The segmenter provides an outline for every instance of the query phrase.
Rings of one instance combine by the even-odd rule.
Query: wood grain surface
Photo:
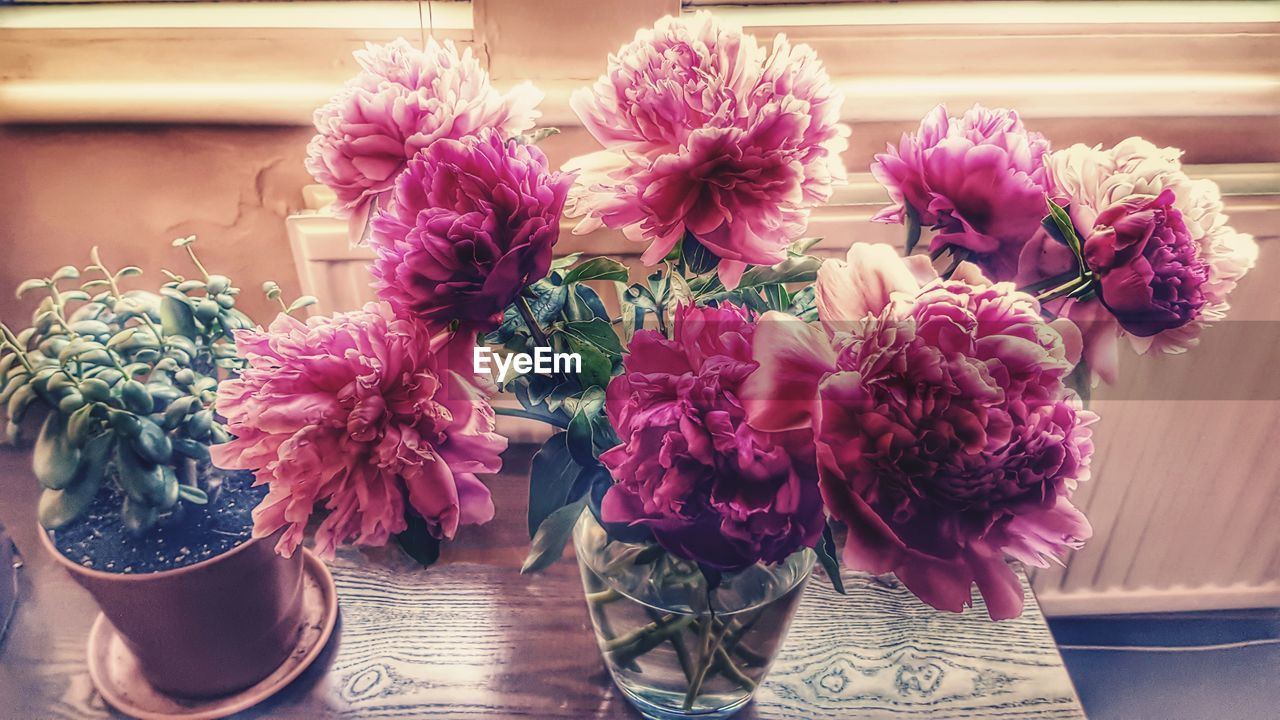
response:
[[[637,718],[607,676],[596,648],[576,568],[568,558],[538,576],[523,577],[517,572],[527,539],[524,529],[524,479],[530,456],[527,447],[508,451],[507,471],[491,480],[499,517],[484,528],[465,528],[459,541],[445,548],[441,563],[424,571],[393,552],[343,552],[331,566],[338,585],[341,615],[335,637],[315,665],[279,695],[237,718]],[[1017,621],[989,622],[981,605],[959,616],[928,609],[894,582],[848,573],[849,597],[836,596],[823,576],[812,579],[780,658],[743,718],[1083,718],[1083,714],[1049,632],[1029,590],[1027,610]],[[0,514],[25,556],[17,616],[0,649],[0,718],[93,718],[114,716],[92,689],[85,666],[84,643],[96,610],[90,598],[53,565],[36,543],[34,516],[36,489],[24,452],[0,451]]]

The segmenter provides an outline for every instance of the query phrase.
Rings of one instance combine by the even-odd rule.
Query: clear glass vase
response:
[[[697,566],[650,545],[611,541],[590,512],[584,512],[575,528],[574,543],[588,604],[601,653],[614,681],[633,705],[646,717],[664,720],[680,718],[726,718],[748,704],[780,649],[814,563],[814,552],[805,548],[775,566],[756,565],[724,576],[719,587],[710,592]]]

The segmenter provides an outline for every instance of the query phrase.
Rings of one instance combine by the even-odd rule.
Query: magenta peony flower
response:
[[[777,563],[801,548],[815,546],[825,525],[810,436],[803,431],[773,433],[754,430],[744,422],[745,413],[739,394],[742,382],[757,367],[750,357],[754,325],[744,309],[728,305],[717,308],[681,307],[676,311],[672,340],[653,330],[637,332],[624,362],[625,372],[609,384],[605,410],[623,442],[599,457],[616,479],[603,498],[601,510],[605,522],[647,526],[665,549],[681,557],[721,570],[741,569],[757,562]]]
[[[577,160],[583,178],[570,197],[570,215],[586,215],[575,232],[589,232],[603,225],[622,230],[632,240],[650,243],[642,258],[650,266],[662,260],[688,232],[722,260],[718,271],[726,286],[734,288],[747,264],[773,265],[785,258],[785,247],[804,232],[810,209],[829,200],[834,184],[846,181],[840,153],[847,148],[848,127],[839,123],[842,96],[832,85],[816,54],[806,45],[792,45],[780,34],[768,54],[752,36],[724,26],[708,12],[663,19],[651,29],[643,29],[610,60],[608,70],[592,88],[576,91],[570,103],[588,130],[606,149]]]
[[[492,127],[508,138],[533,127],[542,93],[527,82],[503,95],[490,86],[488,75],[469,48],[461,54],[449,39],[443,45],[430,38],[424,51],[417,50],[402,38],[383,46],[370,44],[354,54],[363,71],[315,113],[314,122],[317,132],[308,147],[307,169],[316,180],[330,187],[337,194],[336,211],[342,216],[351,216],[362,230],[373,197],[389,189],[409,158],[442,137],[456,139]]]
[[[1037,230],[1046,214],[1047,180],[1042,162],[1050,143],[1038,133],[1028,132],[1015,111],[974,106],[960,118],[951,118],[941,104],[924,117],[916,134],[904,134],[898,146],[889,145],[885,153],[877,154],[871,168],[873,175],[888,191],[894,204],[881,210],[872,220],[902,224],[908,206],[916,213],[922,226],[936,229],[929,251],[936,252],[948,247],[968,249],[971,259],[998,280],[1012,279],[1017,270],[1017,260],[1022,247]]]
[[[1069,501],[1077,483],[1088,478],[1093,416],[1064,384],[1080,345],[1069,321],[1044,322],[1034,299],[1005,283],[992,285],[967,263],[948,281],[928,277],[926,263],[905,263],[887,246],[853,245],[846,263],[828,261],[819,273],[819,313],[829,332],[777,312],[763,316],[752,347],[760,368],[744,385],[750,424],[765,431],[811,426],[817,442],[821,488],[827,510],[849,526],[843,559],[851,568],[876,573],[892,572],[918,597],[938,609],[958,611],[971,603],[971,586],[976,583],[994,620],[1014,617],[1022,611],[1023,589],[1003,555],[1038,566],[1090,537],[1088,521]]]
[[[560,228],[559,221],[572,175],[548,171],[546,157],[536,147],[506,140],[496,131],[484,131],[479,136],[437,142],[414,158],[398,180],[388,203],[375,214],[370,244],[378,256],[371,266],[378,294],[402,314],[413,314],[441,326],[457,320],[468,326],[486,329],[497,324],[503,311],[527,285],[546,276]]]
[[[1141,337],[1148,337],[1162,331],[1183,326],[1194,319],[1206,302],[1202,288],[1209,270],[1198,256],[1198,247],[1191,238],[1180,212],[1172,206],[1175,194],[1166,188],[1158,197],[1134,195],[1100,212],[1093,230],[1083,243],[1084,262],[1098,277],[1098,297],[1126,331]]]
[[[285,527],[276,550],[288,557],[297,547],[318,502],[329,512],[316,530],[316,550],[331,557],[337,544],[353,539],[356,544],[380,545],[407,527],[406,511],[422,515],[435,537],[452,540],[459,524],[486,523],[495,513],[489,491],[475,475],[499,471],[506,440],[493,432],[495,419],[482,388],[443,365],[424,324],[395,317],[387,305],[371,303],[358,311],[300,321],[282,313],[267,330],[238,330],[236,347],[249,366],[237,377],[220,384],[217,405],[235,439],[211,448],[214,463],[226,469],[254,469],[259,483],[268,483],[269,493],[254,511],[254,537],[265,537]]]
[[[1179,149],[1158,147],[1136,136],[1107,149],[1078,145],[1046,155],[1045,164],[1055,200],[1068,209],[1075,228],[1086,242],[1097,232],[1105,233],[1094,242],[1095,254],[1109,227],[1131,213],[1123,209],[1152,204],[1151,215],[1141,214],[1123,223],[1131,231],[1134,221],[1149,217],[1154,222],[1163,217],[1162,229],[1152,228],[1156,242],[1144,244],[1142,261],[1151,265],[1151,304],[1174,313],[1155,323],[1133,315],[1143,301],[1128,295],[1122,304],[1118,297],[1121,275],[1102,282],[1100,298],[1045,303],[1049,309],[1078,323],[1085,334],[1085,355],[1092,374],[1110,383],[1117,379],[1119,340],[1124,337],[1136,352],[1180,353],[1197,344],[1202,328],[1227,316],[1229,294],[1257,260],[1258,248],[1253,238],[1228,226],[1217,184],[1205,179],[1193,180],[1182,171]],[[1017,278],[1021,285],[1071,272],[1076,261],[1062,244],[1042,233],[1023,249]],[[1096,258],[1091,263],[1109,265],[1115,261]],[[1127,276],[1136,293],[1136,276]],[[1145,277],[1146,270],[1138,267],[1138,277]]]

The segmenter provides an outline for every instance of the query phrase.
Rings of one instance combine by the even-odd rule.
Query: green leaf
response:
[[[1052,199],[1048,199],[1047,202],[1049,215],[1069,247],[1078,259],[1082,257],[1082,245],[1072,222],[1069,214],[1063,206],[1059,205]]]
[[[163,500],[165,492],[165,481],[163,473],[158,465],[149,462],[138,455],[127,439],[119,437],[116,444],[116,456],[117,480],[127,496],[136,503],[149,506],[159,505]]]
[[[94,412],[98,406],[94,404],[85,404],[70,415],[67,425],[67,434],[71,442],[81,447],[89,438],[90,432],[93,428]]]
[[[59,490],[67,487],[75,476],[80,463],[81,450],[68,438],[65,418],[60,412],[50,412],[44,421],[33,449],[32,464],[33,471],[42,486],[49,489]]]
[[[197,402],[197,398],[190,395],[185,395],[174,400],[165,408],[162,425],[165,429],[170,430],[174,429],[185,419],[193,404]]]
[[[173,438],[171,441],[173,452],[198,461],[205,462],[210,459],[210,453],[207,445],[188,438]]]
[[[60,413],[64,415],[69,415],[81,409],[85,406],[85,402],[82,396],[77,392],[73,390],[68,392],[62,397],[57,406]]]
[[[836,554],[837,550],[831,528],[827,525],[815,550],[818,559],[829,578],[834,589],[841,594],[846,593],[840,573],[840,569]]]
[[[575,284],[565,308],[572,308],[573,312],[569,316],[569,320],[589,320],[593,318],[598,318],[611,323],[610,314],[598,294],[592,287],[582,284]]]
[[[604,391],[597,386],[593,386],[583,393],[577,405],[577,409],[568,423],[568,449],[576,462],[585,469],[596,464],[595,456],[596,436],[604,436],[596,431],[596,423],[607,423],[600,412],[604,409]]]
[[[216,318],[220,312],[220,306],[214,301],[206,297],[195,301],[195,307],[194,312],[196,317],[207,326],[210,323]]]
[[[231,283],[230,279],[223,275],[215,274],[208,277],[206,286],[206,290],[209,295],[216,295],[224,292],[231,287]]]
[[[565,323],[561,330],[568,335],[593,345],[608,355],[621,355],[623,350],[621,343],[610,322],[597,318],[591,320]]]
[[[788,253],[792,255],[805,255],[811,249],[822,241],[823,237],[810,237],[808,238],[802,238],[795,241],[790,244],[787,249]]]
[[[78,383],[78,390],[83,397],[88,401],[93,402],[99,402],[108,400],[111,393],[111,386],[101,378],[97,377],[87,377]]]
[[[536,144],[549,137],[560,134],[560,130],[555,127],[545,127],[541,128],[537,128],[518,137],[525,144]]]
[[[180,495],[180,486],[173,467],[166,465],[160,466],[163,480],[163,497],[157,506],[162,510],[169,510],[178,502]]]
[[[131,340],[138,331],[139,327],[128,327],[111,337],[108,341],[106,347],[110,349],[113,349]]]
[[[608,281],[627,281],[629,277],[629,271],[626,265],[610,258],[604,257],[595,257],[568,271],[564,278],[564,284],[599,280]]]
[[[36,398],[36,393],[35,389],[31,384],[27,383],[19,386],[8,399],[7,410],[7,414],[8,418],[11,423],[20,424],[24,416],[27,409]]]
[[[614,287],[619,302],[621,326],[623,333],[623,340],[629,344],[635,332],[643,327],[643,310],[637,307],[633,301],[628,286],[622,282],[615,282]]]
[[[562,431],[554,433],[533,456],[529,480],[529,497],[527,517],[527,524],[530,537],[534,537],[541,524],[569,500],[568,495],[581,468],[574,460],[568,446],[568,433]]]
[[[71,323],[70,330],[77,334],[95,336],[106,334],[111,332],[112,328],[102,321],[91,319],[87,319]]]
[[[127,266],[122,268],[115,273],[115,279],[118,280],[134,276],[138,276],[142,274],[141,268],[134,266]]]
[[[0,390],[0,403],[7,403],[16,392],[22,387],[26,386],[32,377],[25,371],[25,367],[16,372],[10,374],[2,390]]]
[[[541,281],[531,286],[531,290],[535,293],[535,297],[530,304],[530,308],[537,322],[545,325],[560,313],[568,296],[568,288],[563,285],[555,285],[545,281]]]
[[[20,284],[15,291],[15,296],[19,298],[23,297],[26,293],[32,290],[42,288],[46,288],[50,285],[47,279],[28,279]]]
[[[424,566],[429,566],[438,560],[440,552],[441,541],[432,534],[426,521],[415,512],[410,512],[406,514],[407,529],[396,535],[397,544],[413,559]]]
[[[574,265],[580,258],[584,254],[581,252],[576,252],[568,255],[553,259],[550,266],[550,272],[554,272],[568,268]]]
[[[649,294],[654,300],[655,310],[663,310],[667,305],[667,295],[669,284],[669,276],[660,268],[647,277]]]
[[[659,304],[658,299],[648,287],[639,283],[635,283],[628,287],[625,292],[626,300],[635,306],[649,312],[657,312]]]
[[[919,214],[910,204],[906,204],[905,209],[906,238],[904,246],[904,255],[910,256],[921,238],[922,230]]]
[[[586,503],[585,499],[580,499],[570,504],[561,507],[546,518],[539,527],[531,542],[530,549],[521,569],[521,574],[527,574],[539,571],[559,560]]]
[[[140,457],[151,463],[161,464],[170,462],[172,454],[172,445],[170,440],[159,425],[146,417],[139,417],[139,430],[137,435],[132,438],[132,445]]]
[[[304,295],[293,301],[288,307],[286,312],[290,314],[298,310],[314,305],[319,302],[316,297],[308,295]]]
[[[695,237],[692,233],[686,232],[681,243],[681,256],[688,271],[694,274],[699,275],[709,272],[718,266],[720,261],[719,257],[713,253]]]
[[[207,504],[209,499],[207,493],[203,490],[196,487],[185,485],[179,485],[178,491],[180,499],[194,505],[203,505]]]
[[[779,284],[805,282],[813,282],[822,263],[822,259],[816,256],[802,255],[788,257],[782,262],[770,267],[752,267],[745,272],[739,284],[739,288],[749,288],[767,284]]]
[[[592,465],[596,462],[594,435],[594,424],[591,416],[591,412],[584,404],[580,404],[578,409],[571,419],[567,431],[567,444],[571,455],[576,463],[584,467]],[[597,386],[590,389],[600,391]]]
[[[1091,402],[1092,384],[1092,374],[1085,358],[1082,356],[1072,371],[1065,379],[1065,384],[1076,391],[1079,395],[1083,404],[1087,408]]]
[[[791,304],[788,312],[793,315],[807,321],[817,321],[816,295],[815,288],[812,284],[802,288],[791,297]]]
[[[38,521],[46,529],[58,529],[78,517],[87,509],[99,492],[108,465],[107,456],[112,443],[110,434],[102,434],[91,439],[84,448],[76,476],[68,486],[61,490],[45,489],[41,496],[38,509]]]
[[[163,332],[167,335],[176,335],[190,338],[198,334],[191,308],[186,302],[179,300],[168,295],[164,295],[160,302],[160,313]]]
[[[575,411],[567,430],[569,447],[575,461],[584,468],[592,467],[598,465],[595,451],[597,447],[603,447],[612,433],[608,421],[603,412],[606,394],[601,386],[591,386],[580,395],[569,399],[570,407]]]
[[[179,248],[185,247],[192,244],[196,241],[196,235],[190,235],[185,237],[175,239],[171,242],[172,247]]]
[[[113,385],[120,380],[124,378],[124,374],[114,367],[104,366],[96,366],[86,370],[86,377],[95,377],[105,382],[109,385]]]
[[[148,415],[154,410],[155,402],[144,384],[134,379],[128,379],[120,386],[120,396],[126,409],[141,415]]]
[[[596,346],[574,336],[568,336],[570,351],[578,354],[581,359],[582,367],[577,379],[580,385],[589,387],[594,386],[605,387],[611,379],[613,370],[613,361]]]
[[[785,311],[789,309],[790,305],[790,297],[785,287],[777,284],[766,285],[762,289],[764,298],[771,310]]]
[[[80,275],[79,269],[72,265],[65,265],[56,270],[51,279],[55,282],[67,279],[79,279]]]

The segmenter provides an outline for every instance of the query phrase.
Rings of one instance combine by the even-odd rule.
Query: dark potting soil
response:
[[[108,483],[109,490],[99,494],[83,518],[49,535],[59,551],[71,561],[95,570],[132,574],[151,573],[183,567],[220,555],[245,542],[251,537],[252,525],[251,511],[267,493],[266,486],[253,488],[254,476],[250,471],[226,471],[209,466],[202,473],[202,486],[210,489],[210,502],[203,506],[182,502],[180,511],[161,519],[159,524],[142,537],[135,537],[125,529],[121,515],[122,494],[114,482]]]

